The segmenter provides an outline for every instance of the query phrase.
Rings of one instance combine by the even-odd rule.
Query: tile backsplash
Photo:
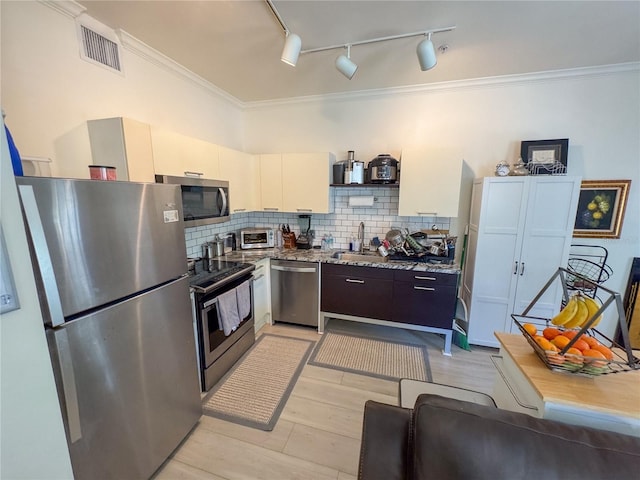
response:
[[[383,239],[387,231],[393,228],[408,228],[411,232],[430,228],[434,225],[441,229],[449,229],[451,221],[449,217],[398,216],[399,189],[390,187],[340,187],[330,189],[334,206],[334,214],[313,214],[311,218],[311,227],[315,232],[315,245],[320,245],[323,235],[330,234],[334,237],[334,248],[348,249],[351,237],[357,236],[359,222],[365,222],[365,245],[375,236]],[[230,232],[238,233],[241,229],[251,227],[262,227],[277,228],[282,224],[288,224],[295,233],[299,234],[298,214],[292,213],[262,212],[249,212],[247,213],[233,214],[229,222],[185,229],[185,235],[188,257],[197,257],[201,256],[201,244],[213,239],[216,234],[223,235]],[[373,206],[358,207],[349,207],[349,197],[374,197]]]

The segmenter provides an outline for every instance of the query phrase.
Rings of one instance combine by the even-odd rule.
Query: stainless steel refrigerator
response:
[[[150,477],[166,459],[199,420],[201,412],[195,344],[188,287],[186,253],[179,186],[107,181],[23,177],[17,179],[24,213],[30,234],[34,269],[38,271],[40,302],[45,312],[45,328],[54,371],[75,479],[137,479]]]

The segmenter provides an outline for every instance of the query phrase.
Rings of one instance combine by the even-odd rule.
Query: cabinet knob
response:
[[[520,262],[516,261],[515,262],[513,274],[516,275],[518,271],[518,263]]]
[[[414,286],[413,288],[417,290],[435,291],[435,288],[429,287]]]
[[[364,280],[354,279],[347,278],[346,281],[346,282],[353,283],[364,284],[365,282]]]

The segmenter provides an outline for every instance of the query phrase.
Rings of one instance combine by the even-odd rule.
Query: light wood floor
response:
[[[398,382],[306,365],[273,431],[266,432],[205,416],[155,476],[155,480],[180,479],[262,479],[267,480],[310,479],[356,480],[364,404],[367,399],[398,405]],[[433,382],[466,388],[491,394],[494,370],[489,356],[497,350],[476,347],[470,352],[452,346],[453,357],[442,356],[443,339],[438,335],[330,319],[330,326],[416,343],[422,341],[428,346]],[[312,328],[279,325],[265,326],[258,334],[271,333],[317,340],[321,338]]]

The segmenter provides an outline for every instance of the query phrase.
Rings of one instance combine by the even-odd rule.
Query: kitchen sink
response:
[[[349,261],[354,261],[374,263],[385,263],[388,261],[388,257],[383,257],[379,255],[375,254],[368,253],[346,252],[335,252],[332,257],[340,260]]]

